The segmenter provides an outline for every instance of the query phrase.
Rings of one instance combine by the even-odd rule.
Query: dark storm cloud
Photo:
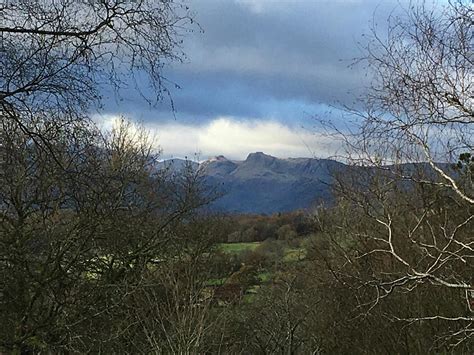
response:
[[[284,120],[300,120],[307,116],[306,109],[316,106],[351,102],[360,92],[366,82],[362,68],[349,68],[354,58],[362,55],[357,45],[363,33],[369,32],[369,25],[373,18],[379,18],[382,26],[390,11],[397,7],[398,0],[367,0],[261,1],[219,1],[201,0],[189,3],[195,14],[195,18],[205,32],[201,33],[196,26],[194,32],[185,36],[183,48],[189,59],[183,64],[174,64],[165,71],[167,77],[180,86],[181,90],[171,89],[178,118],[186,121],[207,120],[223,115]],[[168,100],[155,107],[145,107],[139,98],[126,94],[128,100],[106,105],[121,111],[130,112],[144,120],[167,119],[173,118]]]
[[[184,49],[189,57],[189,62],[183,65],[176,65],[168,73],[170,78],[180,84],[182,90],[174,93],[176,105],[179,111],[204,117],[221,114],[252,117],[265,116],[261,109],[263,102],[272,102],[277,113],[279,106],[287,107],[289,102],[293,102],[296,116],[298,116],[299,105],[330,104],[340,101],[347,103],[360,93],[365,82],[363,70],[348,68],[353,59],[361,54],[357,46],[362,34],[368,32],[374,14],[383,23],[389,12],[396,7],[395,1],[349,1],[203,1],[195,2],[196,19],[204,29],[204,33],[196,33],[186,38]]]

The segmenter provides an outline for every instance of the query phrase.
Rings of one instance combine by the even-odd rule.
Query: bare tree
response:
[[[216,238],[219,220],[199,217],[191,219],[170,232],[174,235],[167,244],[161,260],[157,261],[149,270],[149,274],[143,281],[143,285],[140,289],[131,299],[133,306],[126,322],[137,324],[142,340],[146,345],[147,352],[161,353],[165,352],[178,353],[197,353],[209,351],[212,346],[217,347],[218,339],[211,339],[209,334],[217,335],[220,331],[219,327],[222,323],[223,317],[219,315],[213,317],[211,307],[212,291],[207,284],[208,280],[213,278],[215,274],[212,265],[215,254]]]
[[[457,326],[448,335],[452,345],[471,342],[474,335],[472,262],[474,255],[474,241],[472,232],[474,195],[471,154],[474,148],[474,126],[473,9],[466,1],[454,1],[431,9],[424,4],[412,4],[399,15],[390,17],[386,34],[374,27],[365,49],[366,56],[360,60],[367,64],[373,80],[357,109],[348,109],[350,116],[358,117],[359,127],[349,134],[339,131],[347,144],[348,160],[355,166],[352,173],[338,180],[335,185],[341,199],[352,206],[354,213],[360,213],[360,224],[357,220],[340,225],[347,233],[349,239],[358,240],[360,244],[347,254],[347,261],[363,258],[388,258],[384,265],[363,283],[375,288],[374,300],[366,305],[370,308],[395,292],[412,292],[421,285],[454,290],[453,309],[448,313],[431,309],[432,314],[420,314],[409,317],[394,316],[409,322],[432,320],[451,322]]]
[[[180,241],[177,229],[182,220],[189,219],[195,209],[206,201],[191,194],[200,193],[199,188],[189,185],[198,181],[195,177],[174,176],[157,166],[156,157],[141,130],[132,128],[124,122],[107,136],[87,125],[52,126],[42,123],[40,134],[51,143],[47,151],[38,145],[13,121],[2,121],[1,134],[5,138],[0,149],[2,154],[0,184],[0,309],[3,326],[0,335],[0,350],[28,352],[26,351],[57,350],[86,351],[105,349],[120,337],[120,333],[114,330],[127,299],[141,288],[143,277],[157,260],[165,259],[170,243]]]
[[[162,168],[151,140],[143,129],[123,119],[109,132],[101,132],[90,119],[90,111],[101,104],[101,91],[108,85],[120,96],[121,89],[135,88],[151,104],[169,94],[162,69],[168,62],[185,59],[180,49],[181,37],[192,25],[190,9],[182,2],[165,0],[93,0],[2,1],[0,8],[0,256],[0,309],[4,326],[0,332],[0,351],[26,352],[55,351],[96,352],[127,349],[140,352],[150,349],[159,352],[168,345],[150,343],[156,330],[148,323],[137,318],[143,306],[152,311],[151,297],[161,297],[157,289],[169,287],[175,307],[177,319],[175,332],[189,349],[201,347],[207,306],[200,307],[195,298],[201,296],[202,279],[165,279],[168,267],[179,267],[187,263],[193,272],[203,271],[176,250],[187,247],[186,229],[197,209],[209,201],[203,190],[200,173],[190,165],[178,172]],[[148,337],[148,345],[142,348],[125,342],[137,321]],[[210,255],[207,249],[197,248],[193,256],[196,260]],[[158,287],[149,284],[154,270],[162,277]],[[193,315],[185,325],[178,322],[188,317],[185,308]],[[194,297],[183,303],[181,291]],[[195,339],[192,324],[200,325]],[[145,76],[148,80],[148,89],[141,85]],[[142,300],[143,304],[133,303],[134,298]]]
[[[161,69],[167,62],[184,59],[184,55],[179,48],[181,37],[192,22],[188,7],[181,3],[165,0],[154,1],[144,0],[132,1],[126,0],[74,1],[70,0],[50,1],[22,1],[12,0],[3,2],[0,6],[0,68],[0,110],[1,119],[15,120],[23,130],[35,128],[24,124],[27,120],[36,120],[41,117],[46,120],[59,120],[66,123],[86,118],[89,107],[100,103],[101,88],[105,85],[111,85],[117,92],[126,87],[144,88],[136,84],[147,78],[151,89],[147,96],[152,101],[159,99],[167,92],[166,80]],[[42,141],[34,130],[29,133],[32,138]],[[144,95],[146,90],[140,90]]]
[[[468,189],[458,186],[455,173],[436,162],[456,163],[460,154],[474,151],[474,116],[473,23],[474,9],[464,1],[454,1],[443,7],[428,8],[425,4],[410,6],[401,16],[390,16],[386,36],[374,26],[366,48],[366,56],[360,60],[368,64],[373,80],[367,93],[361,100],[362,110],[349,110],[361,118],[361,127],[352,143],[355,150],[365,162],[377,165],[381,164],[426,161],[441,179],[431,183],[451,189],[462,199],[470,204],[474,203],[472,184]]]

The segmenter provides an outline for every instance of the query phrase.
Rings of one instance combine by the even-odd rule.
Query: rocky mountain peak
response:
[[[262,152],[256,152],[254,153],[250,153],[247,157],[245,161],[246,162],[264,163],[265,162],[272,162],[278,158],[276,158],[270,155],[268,155]]]
[[[213,157],[207,160],[210,162],[227,162],[230,160],[228,159],[223,155],[220,155]]]

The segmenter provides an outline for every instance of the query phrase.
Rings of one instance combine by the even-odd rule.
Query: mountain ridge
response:
[[[331,204],[334,200],[331,188],[334,174],[351,172],[357,174],[374,173],[375,167],[350,166],[334,160],[313,158],[278,158],[261,152],[249,153],[245,160],[232,160],[220,155],[199,163],[183,159],[171,159],[160,163],[174,170],[179,170],[190,163],[194,169],[199,169],[205,185],[222,195],[209,206],[212,211],[228,213],[244,213],[269,214],[310,208],[319,203]],[[436,172],[425,162],[384,165],[380,171],[393,172],[397,177],[416,175],[421,172],[426,177],[436,179]],[[445,163],[435,163],[445,170],[450,168],[451,164]],[[402,184],[410,184],[406,178],[400,178]],[[456,177],[457,171],[450,171]]]
[[[331,173],[342,168],[344,164],[332,160],[311,158],[278,158],[261,152],[249,153],[245,160],[231,160],[221,155],[209,159],[201,163],[191,162],[201,170],[205,184],[211,188],[217,188],[222,196],[211,204],[210,208],[214,211],[229,213],[248,213],[269,214],[310,208],[314,203],[322,201],[328,202],[332,200],[332,196],[329,186],[331,179]],[[178,170],[184,166],[186,160],[180,159],[171,159],[163,163],[172,165]]]

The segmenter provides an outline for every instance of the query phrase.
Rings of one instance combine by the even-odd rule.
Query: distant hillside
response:
[[[334,173],[354,173],[362,177],[377,171],[400,177],[419,176],[435,181],[440,177],[427,163],[409,163],[397,165],[386,165],[381,170],[368,167],[349,166],[332,160],[309,158],[296,158],[280,159],[260,152],[249,154],[244,161],[229,160],[223,156],[218,156],[201,163],[192,162],[180,159],[172,159],[161,162],[159,166],[174,170],[180,170],[187,164],[191,164],[193,169],[201,169],[206,184],[222,193],[222,197],[215,201],[210,207],[214,211],[233,213],[246,213],[269,214],[277,212],[286,212],[308,208],[320,202],[331,202],[333,199],[330,186]],[[452,169],[451,164],[437,162],[438,166],[453,176],[457,176],[458,172]],[[400,178],[400,186],[411,186],[408,179]],[[363,184],[363,178],[359,181]]]
[[[200,168],[203,169],[206,184],[213,187],[217,186],[224,195],[211,205],[212,210],[234,213],[262,213],[267,214],[290,211],[307,208],[319,201],[331,201],[330,189],[328,185],[331,181],[330,173],[345,168],[344,164],[330,160],[306,158],[297,158],[281,159],[258,152],[250,154],[245,161],[237,161],[229,160],[222,156],[216,157],[200,164]],[[174,159],[162,163],[167,166],[173,166],[177,169],[182,168],[184,160]]]

